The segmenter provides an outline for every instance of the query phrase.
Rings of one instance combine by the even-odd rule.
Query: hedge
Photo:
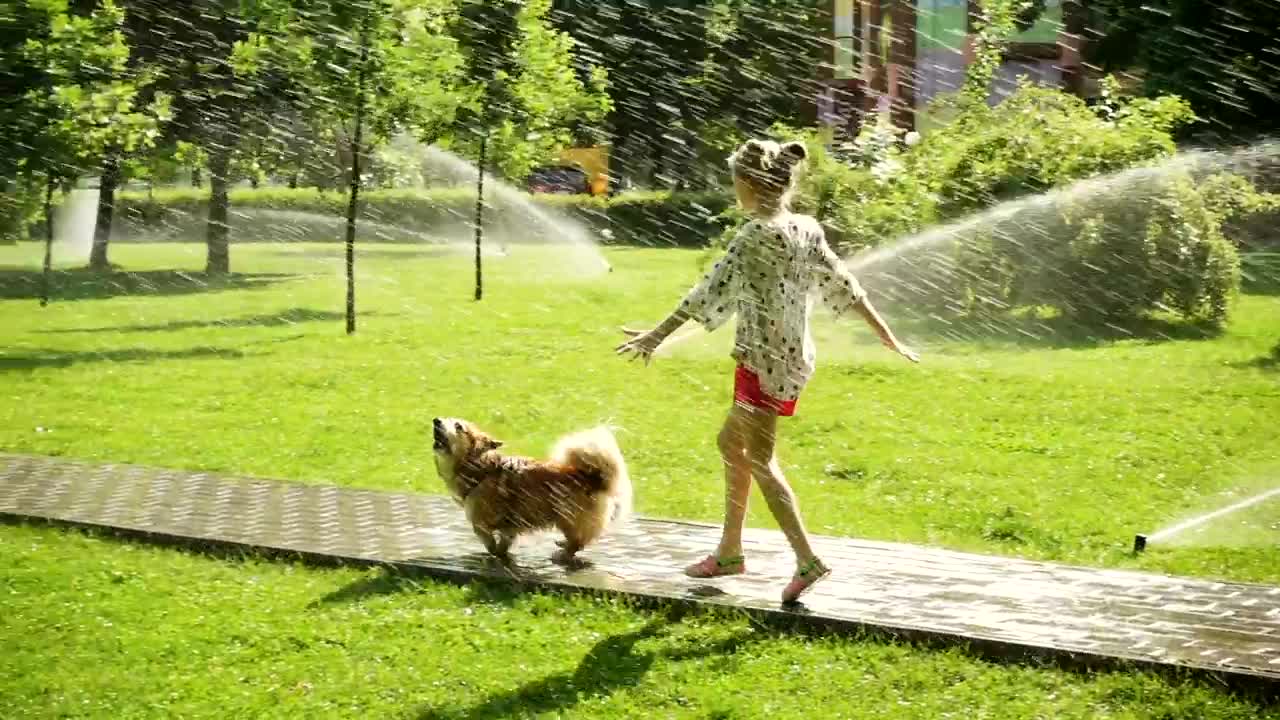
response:
[[[547,242],[580,232],[603,244],[669,247],[703,247],[722,232],[730,199],[727,194],[702,193],[636,192],[605,198],[588,196],[532,195],[504,189],[486,199],[485,224],[487,231],[501,242]],[[463,241],[473,236],[475,193],[467,188],[372,190],[361,193],[360,241],[421,242]],[[337,241],[343,238],[347,198],[346,193],[274,188],[236,189],[230,193],[232,239],[239,242],[290,241]],[[117,221],[114,234],[118,240],[200,240],[207,215],[208,193],[197,189],[160,189],[153,193],[123,192],[117,196]]]

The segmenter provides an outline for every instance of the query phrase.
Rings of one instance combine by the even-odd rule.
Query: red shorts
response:
[[[778,416],[793,416],[797,401],[793,399],[785,401],[778,400],[765,393],[761,387],[758,375],[753,371],[739,364],[735,372],[734,397],[735,402],[742,405],[775,411]]]

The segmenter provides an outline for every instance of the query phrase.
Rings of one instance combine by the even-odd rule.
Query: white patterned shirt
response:
[[[847,313],[865,298],[864,290],[827,243],[821,225],[811,216],[784,214],[765,220],[752,220],[740,229],[728,246],[726,253],[680,303],[679,308],[711,333],[736,313],[738,317],[733,358],[759,376],[762,389],[777,401],[796,400],[815,370],[816,352],[809,326],[815,291],[837,315]]]

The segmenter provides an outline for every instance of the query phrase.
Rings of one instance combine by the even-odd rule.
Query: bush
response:
[[[1124,100],[1109,92],[1097,109],[1064,92],[1025,84],[998,106],[957,100],[953,121],[916,143],[905,144],[886,120],[869,123],[855,141],[828,153],[816,136],[776,127],[779,137],[807,139],[813,160],[796,205],[822,219],[834,244],[844,256],[919,232],[937,222],[966,217],[966,222],[937,228],[913,251],[865,269],[878,294],[907,303],[922,314],[945,318],[964,315],[987,324],[1026,310],[1047,311],[1089,324],[1123,322],[1163,310],[1193,322],[1220,325],[1239,286],[1240,269],[1234,233],[1243,218],[1275,211],[1277,198],[1258,192],[1250,180],[1227,172],[1208,174],[1193,162],[1165,162],[1175,157],[1174,131],[1194,119],[1186,103],[1176,97]],[[1100,178],[1095,184],[1073,185],[1086,178]],[[989,215],[974,214],[1000,206]]]
[[[830,244],[842,254],[848,255],[892,239],[918,232],[934,220],[933,199],[912,175],[901,172],[900,151],[895,145],[897,134],[885,118],[867,127],[851,147],[829,149],[816,131],[797,129],[780,124],[773,127],[771,134],[781,141],[800,141],[806,144],[809,160],[793,201],[795,211],[815,216],[822,224]],[[724,231],[716,244],[723,247],[747,217],[735,205],[725,208],[721,215]]]
[[[42,183],[35,183],[25,179],[16,181],[0,179],[0,244],[12,244],[35,237],[44,238],[43,224],[44,222],[43,191]],[[61,202],[61,193],[54,193],[54,205]]]
[[[936,199],[916,174],[908,171],[904,163],[905,152],[897,146],[900,133],[889,122],[887,116],[881,116],[864,128],[852,144],[828,152],[808,137],[812,158],[809,170],[801,186],[797,206],[824,221],[831,244],[845,254],[851,254],[920,231],[937,220]]]
[[[1222,216],[1186,174],[1157,175],[1134,192],[1100,198],[1064,198],[1027,209],[987,226],[958,243],[948,284],[944,283],[952,309],[971,315],[986,315],[1021,308],[1053,308],[1061,315],[1086,325],[1127,324],[1153,311],[1171,312],[1188,321],[1217,326],[1226,320],[1230,301],[1238,289],[1240,272],[1237,250],[1221,233]]]
[[[1115,96],[1111,83],[1104,83],[1104,102],[1092,109],[1082,99],[1058,90],[1022,83],[1012,95],[994,107],[983,103],[962,104],[953,122],[927,135],[905,158],[908,172],[917,177],[938,200],[938,215],[944,220],[958,217],[1012,198],[1039,193],[1084,179],[1171,157],[1176,149],[1173,132],[1195,119],[1187,102],[1172,96],[1126,100]]]
[[[715,192],[685,193],[655,191],[624,193],[606,199],[581,196],[537,196],[537,202],[550,207],[566,210],[601,230],[608,229],[611,238],[607,241],[614,244],[665,247],[704,247],[720,234],[725,224],[724,215],[732,200],[728,194]]]
[[[727,195],[658,192],[622,194],[611,198],[584,196],[530,195],[506,189],[486,197],[485,225],[508,242],[560,240],[560,228],[544,221],[549,217],[576,221],[599,242],[613,244],[696,247],[704,245],[721,231],[720,215],[728,204]],[[475,193],[463,187],[425,190],[371,190],[360,193],[361,241],[437,242],[469,238],[473,230]],[[230,192],[231,220],[236,241],[340,240],[347,206],[347,194],[310,189],[246,188]],[[194,189],[163,189],[152,194],[129,192],[118,195],[118,233],[121,239],[202,239],[208,201],[207,192]]]

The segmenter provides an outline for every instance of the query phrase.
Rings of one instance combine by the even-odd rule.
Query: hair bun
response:
[[[787,156],[795,161],[801,161],[807,159],[807,149],[803,143],[796,141],[792,141],[782,145],[781,150],[783,155]]]
[[[767,154],[767,147],[762,143],[753,139],[746,142],[736,155],[749,165],[756,167],[761,165]]]

